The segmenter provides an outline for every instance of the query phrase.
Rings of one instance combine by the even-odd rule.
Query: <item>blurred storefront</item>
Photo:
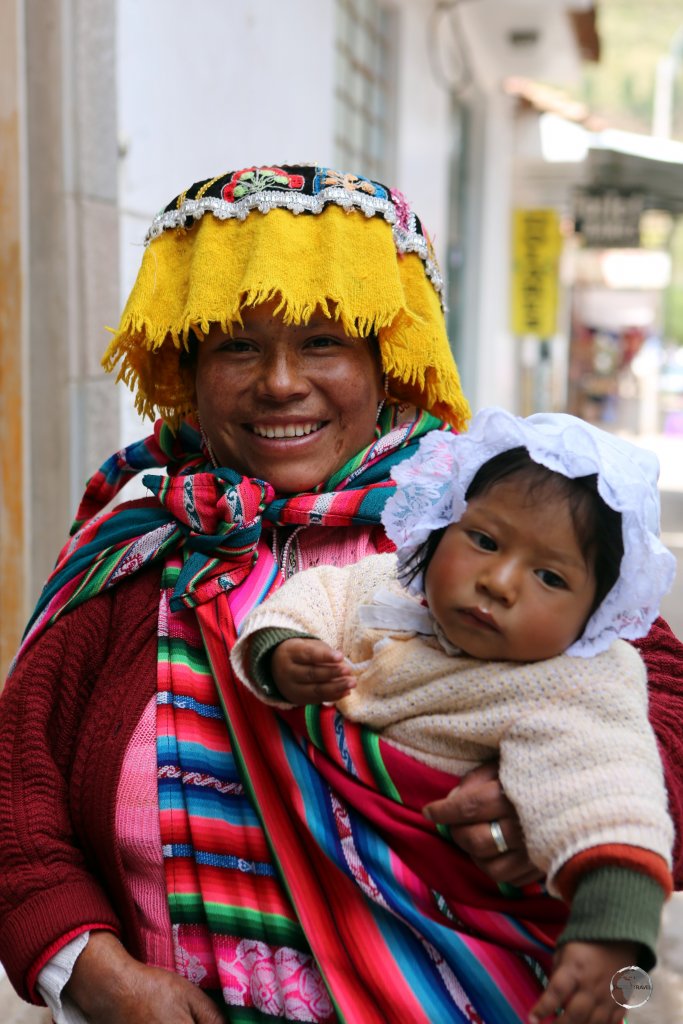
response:
[[[608,426],[638,433],[681,430],[677,345],[683,340],[682,257],[678,254],[683,225],[683,192],[680,187],[683,143],[605,129],[580,105],[563,103],[553,91],[519,79],[507,83],[518,102],[513,196],[517,213],[540,206],[556,212],[563,241],[558,268],[558,318],[553,335],[535,333],[520,340],[517,379],[534,383],[523,390],[520,408],[563,408]]]
[[[664,295],[670,281],[670,259],[668,253],[634,249],[611,249],[604,250],[583,249],[575,253],[568,383],[568,410],[589,420],[638,433],[655,432],[660,426],[656,398],[659,367],[663,354],[662,336]]]
[[[683,328],[676,307],[676,248],[672,244],[683,210],[683,194],[680,188],[682,145],[620,134],[610,142],[613,147],[591,150],[587,164],[588,187],[574,192],[575,230],[579,245],[574,254],[569,390],[569,405],[573,411],[617,428],[642,434],[682,431],[680,396],[673,387],[676,375],[670,371],[676,364],[677,337]]]

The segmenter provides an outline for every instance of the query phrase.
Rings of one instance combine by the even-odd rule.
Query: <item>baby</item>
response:
[[[646,675],[637,652],[623,640],[645,636],[674,577],[675,561],[658,539],[657,458],[575,418],[561,414],[518,418],[498,409],[479,412],[465,435],[434,431],[423,439],[416,454],[393,471],[398,488],[385,507],[383,522],[397,554],[373,556],[351,567],[317,567],[294,577],[248,618],[231,658],[238,676],[263,699],[284,707],[333,701],[344,716],[366,725],[415,758],[460,777],[484,762],[500,758],[500,780],[519,815],[530,857],[545,872],[548,891],[572,904],[568,923],[559,940],[552,976],[529,1020],[536,1022],[563,1009],[576,1020],[620,1021],[622,1010],[612,998],[609,979],[630,964],[652,967],[662,901],[671,890],[671,827],[656,743],[647,718]],[[501,853],[508,847],[499,823],[493,822],[491,835]]]

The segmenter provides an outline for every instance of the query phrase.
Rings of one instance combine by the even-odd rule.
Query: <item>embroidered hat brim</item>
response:
[[[470,415],[447,339],[441,300],[443,284],[429,239],[403,196],[378,183],[325,168],[284,166],[246,169],[193,185],[153,221],[141,269],[103,363],[108,371],[120,363],[119,375],[136,393],[136,406],[144,416],[158,413],[173,425],[194,409],[192,369],[181,357],[192,334],[201,337],[216,322],[228,333],[246,307],[275,300],[278,312],[287,323],[305,323],[316,309],[341,323],[349,336],[378,336],[384,370],[389,374],[392,396],[412,402],[461,429]]]

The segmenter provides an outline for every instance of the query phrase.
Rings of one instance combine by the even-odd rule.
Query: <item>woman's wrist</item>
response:
[[[97,1019],[100,1009],[110,1005],[113,999],[119,999],[131,985],[131,969],[138,964],[126,951],[118,938],[108,931],[95,931],[90,933],[88,942],[75,963],[69,980],[64,988],[64,993],[88,1018]]]
[[[87,944],[90,932],[84,931],[58,949],[45,963],[38,974],[35,986],[36,993],[46,1004],[51,1012],[55,1024],[85,1024],[85,1018],[69,998],[66,989],[76,963]]]

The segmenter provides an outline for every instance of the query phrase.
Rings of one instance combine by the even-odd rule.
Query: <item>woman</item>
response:
[[[89,484],[71,538],[46,586],[2,698],[0,746],[4,784],[0,802],[0,958],[23,998],[63,1000],[69,1022],[86,1019],[103,1024],[216,1024],[219,1020],[476,1021],[505,1024],[521,1020],[540,989],[536,980],[564,918],[534,887],[512,896],[528,920],[521,943],[496,884],[422,816],[457,826],[455,837],[493,877],[521,885],[535,876],[492,765],[453,791],[453,779],[390,751],[363,729],[341,728],[331,708],[314,718],[275,715],[234,684],[227,656],[245,614],[293,572],[315,563],[345,564],[390,548],[379,524],[392,466],[409,456],[425,431],[464,426],[468,413],[449,352],[440,305],[441,280],[427,236],[403,196],[369,180],[320,167],[253,167],[194,185],[155,220],[139,275],[105,360],[134,390],[141,413],[162,415],[151,438],[113,456]],[[680,648],[662,625],[647,650],[654,688],[652,718],[663,745],[674,812],[681,794],[673,772],[683,747],[666,725],[682,698],[672,679],[680,664]],[[102,511],[132,474],[164,466],[169,475],[144,478],[153,496]]]

